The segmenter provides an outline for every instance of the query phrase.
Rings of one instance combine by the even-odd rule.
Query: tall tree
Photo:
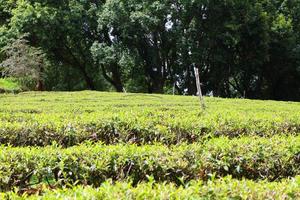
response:
[[[18,78],[21,80],[24,80],[23,83],[33,80],[36,84],[35,89],[39,91],[44,91],[44,72],[47,65],[47,60],[46,56],[41,49],[32,47],[28,45],[28,41],[25,39],[26,35],[23,36],[13,41],[9,44],[3,48],[6,55],[6,58],[0,65],[3,69],[4,74]]]

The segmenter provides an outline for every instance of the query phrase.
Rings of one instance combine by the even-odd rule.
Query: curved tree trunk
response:
[[[110,70],[112,74],[111,78],[107,73],[106,69],[104,65],[101,65],[102,73],[105,79],[115,88],[117,92],[124,92],[124,87],[121,78],[121,74],[119,68],[117,64],[114,64],[110,66]]]

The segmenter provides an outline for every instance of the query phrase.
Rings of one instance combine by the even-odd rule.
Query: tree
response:
[[[142,76],[144,76],[148,84],[148,92],[153,93],[163,93],[166,84],[166,80],[171,79],[172,67],[174,62],[173,57],[174,32],[172,32],[171,23],[168,28],[168,23],[170,23],[170,15],[171,1],[150,1],[132,0],[124,2],[121,2],[117,0],[108,0],[103,7],[104,8],[99,15],[99,29],[106,27],[110,30],[110,37],[114,38],[114,43],[122,44],[128,48],[132,54],[137,55],[137,59],[139,62],[136,67],[139,68],[141,67],[143,72]]]
[[[44,91],[44,77],[43,79],[45,68],[47,65],[47,61],[46,56],[41,49],[29,46],[28,42],[25,38],[25,35],[9,43],[3,50],[5,52],[6,58],[0,65],[3,69],[4,74],[14,77],[18,78],[23,81],[33,80],[36,84],[36,90],[40,91]]]
[[[157,93],[164,93],[175,87],[178,94],[196,95],[195,77],[193,71],[194,67],[198,68],[202,79],[204,94],[212,93],[216,96],[227,97],[239,97],[269,99],[299,100],[300,96],[300,49],[300,19],[299,15],[300,1],[280,0],[192,0],[125,0],[98,0],[90,1],[68,0],[59,1],[47,0],[0,0],[0,49],[7,44],[10,38],[17,38],[24,33],[31,33],[27,38],[29,46],[41,47],[51,64],[45,72],[46,89],[65,90],[80,90],[84,89],[101,90],[109,90],[114,89],[121,93],[125,87],[127,91]],[[4,58],[0,53],[0,60]]]

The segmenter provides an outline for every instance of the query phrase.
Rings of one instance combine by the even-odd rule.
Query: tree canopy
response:
[[[176,93],[192,95],[196,94],[196,87],[193,69],[197,67],[200,71],[204,93],[224,97],[241,97],[257,99],[300,100],[300,13],[300,0],[145,0],[94,0],[90,1],[70,0],[0,0],[0,48],[4,49],[12,39],[17,40],[23,35],[27,33],[28,44],[34,48],[41,50],[47,59],[47,69],[43,74],[46,90],[80,90],[84,89],[99,90],[107,90],[158,93],[170,93],[175,89]],[[1,50],[0,62],[7,59],[6,54]]]

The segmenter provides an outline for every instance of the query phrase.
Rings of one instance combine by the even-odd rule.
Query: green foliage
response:
[[[104,195],[103,198],[113,198],[117,191],[134,192],[132,198],[140,198],[158,194],[160,188],[168,187],[163,195],[176,195],[180,190],[183,197],[188,194],[206,198],[228,198],[232,195],[245,199],[253,197],[259,199],[269,195],[275,198],[282,195],[288,195],[291,199],[299,196],[298,185],[292,178],[300,174],[299,103],[234,99],[206,98],[207,110],[202,112],[197,98],[193,97],[158,95],[87,92],[68,93],[64,92],[50,93],[27,92],[16,95],[6,94],[0,96],[0,144],[0,192],[12,192],[0,194],[4,198],[28,198],[16,195],[29,194],[39,194],[44,196],[28,196],[32,198],[53,198],[52,195],[65,195],[80,194],[77,198],[90,198]],[[250,180],[264,181],[256,184]],[[86,191],[91,191],[87,197]],[[229,176],[235,179],[224,178]],[[108,184],[109,179],[112,183]]]
[[[21,91],[21,87],[19,83],[14,79],[8,78],[4,78],[6,79],[0,79],[0,92],[16,92]]]
[[[100,188],[84,187],[75,187],[70,189],[66,189],[54,191],[50,190],[43,192],[43,197],[37,196],[29,196],[25,195],[21,197],[14,193],[1,194],[3,198],[21,200],[25,199],[34,200],[41,199],[54,200],[75,199],[82,200],[105,199],[111,200],[112,199],[158,199],[156,200],[165,199],[295,199],[300,198],[300,178],[291,179],[276,183],[269,183],[264,181],[260,182],[256,182],[245,180],[236,180],[229,177],[218,180],[205,182],[195,181],[189,184],[185,187],[177,187],[173,184],[141,183],[137,187],[133,187],[130,183],[122,182],[118,182],[114,184],[110,181],[105,182]]]
[[[157,142],[168,145],[185,142],[190,143],[204,141],[212,137],[227,136],[231,137],[252,136],[270,137],[274,135],[283,135],[290,134],[297,135],[300,131],[300,107],[298,103],[264,101],[255,101],[236,99],[226,99],[210,98],[206,99],[208,109],[204,112],[201,111],[198,99],[194,97],[166,96],[159,95],[127,94],[86,92],[78,93],[23,93],[17,96],[6,95],[1,97],[0,130],[0,140],[2,144],[10,144],[14,146],[46,146],[55,142],[66,147],[75,145],[88,140],[96,142],[102,141],[106,144],[113,144],[123,142],[138,144],[151,144]]]
[[[201,110],[197,97],[136,94],[131,93],[67,92],[47,93],[28,92],[17,94],[0,94],[0,199],[202,199],[300,199],[300,104],[295,102],[257,101],[238,99],[206,98],[207,110]],[[257,99],[300,100],[300,0],[264,0],[179,0],[175,1],[161,0],[104,0],[98,1],[66,0],[62,1],[48,0],[0,0],[0,63],[5,63],[0,68],[0,91],[18,91],[28,80],[35,85],[44,86],[46,90],[89,90],[139,92],[196,95],[194,67],[200,70],[203,93],[224,97],[241,97]],[[17,80],[5,78],[8,68],[13,76],[23,78]],[[27,32],[26,41],[21,38]],[[11,41],[17,41],[16,45],[11,45]]]
[[[110,90],[136,92],[163,93],[170,93],[175,84],[175,92],[180,94],[196,95],[195,79],[193,71],[194,67],[199,68],[203,85],[203,92],[207,94],[212,92],[215,96],[228,97],[244,97],[256,99],[299,100],[300,76],[299,64],[300,20],[298,12],[300,5],[300,1],[287,1],[255,0],[251,1],[233,0],[222,1],[218,0],[209,1],[203,0],[192,1],[180,0],[175,2],[164,0],[127,0],[85,1],[71,0],[54,3],[54,1],[12,0],[1,1],[0,12],[0,48],[6,45],[11,38],[17,38],[21,35],[28,32],[30,45],[42,48],[51,62],[51,66],[45,73],[45,82],[47,90]],[[5,58],[0,54],[0,61]]]
[[[3,50],[5,53],[6,58],[0,65],[3,69],[2,72],[4,75],[14,77],[19,79],[19,83],[23,85],[21,87],[33,90],[35,88],[29,86],[31,85],[27,83],[36,82],[36,86],[37,90],[43,90],[44,86],[43,79],[45,68],[47,68],[47,61],[46,56],[41,49],[32,47],[28,45],[28,41],[25,39],[26,35],[24,35],[5,46]]]
[[[272,181],[295,176],[300,173],[299,157],[300,147],[300,136],[296,137],[273,137],[269,139],[265,139],[253,137],[246,137],[232,140],[223,137],[206,142],[202,144],[198,143],[187,145],[183,144],[178,146],[146,145],[141,146],[131,145],[122,145],[107,146],[99,144],[92,145],[88,144],[64,149],[54,146],[39,148],[22,148],[0,147],[0,165],[1,169],[0,180],[0,190],[5,191],[10,190],[14,187],[26,188],[31,184],[38,184],[46,181],[50,182],[54,186],[76,185],[78,184],[98,186],[107,179],[111,179],[115,181],[120,180],[131,179],[135,185],[142,181],[147,181],[150,175],[157,181],[166,181],[181,184],[194,179],[201,179],[206,180],[213,177],[217,178],[229,175],[231,175],[235,178],[244,178],[256,180],[265,179]]]

